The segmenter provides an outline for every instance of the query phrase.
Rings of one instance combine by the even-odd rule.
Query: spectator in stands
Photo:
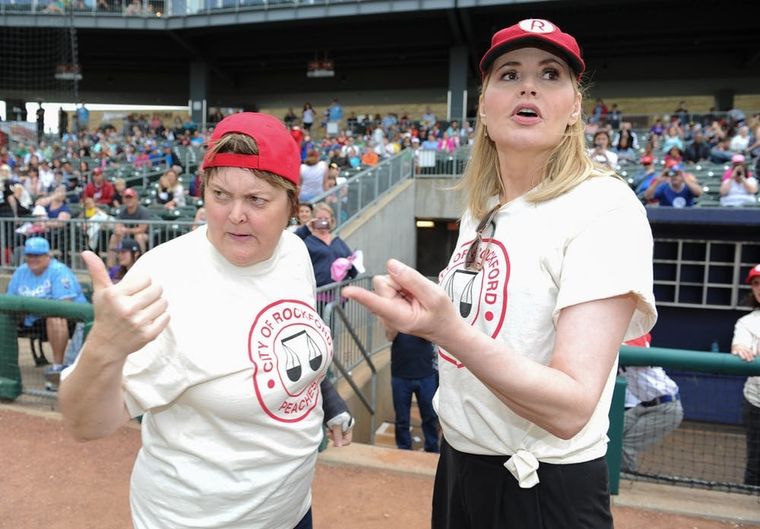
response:
[[[109,268],[115,265],[116,260],[117,250],[120,244],[122,238],[129,235],[139,243],[144,254],[148,244],[148,234],[149,228],[148,224],[140,224],[139,221],[151,220],[151,215],[149,211],[140,204],[137,192],[131,188],[127,188],[123,193],[124,205],[117,214],[117,219],[123,221],[131,221],[128,223],[117,223],[111,236],[109,242],[109,249],[107,263]]]
[[[325,203],[321,202],[314,206],[313,216],[305,225],[298,228],[295,233],[304,240],[313,266],[317,288],[337,281],[333,276],[331,267],[337,258],[347,258],[352,255],[352,251],[344,241],[338,236],[333,236],[332,232],[337,225],[332,207]],[[358,275],[358,270],[352,266],[348,271],[347,277],[352,278]],[[323,297],[317,300],[323,308],[325,302],[332,300]]]
[[[702,194],[703,190],[695,176],[684,171],[682,165],[675,165],[666,171],[664,175],[659,177],[651,182],[650,186],[645,191],[644,196],[647,201],[657,200],[660,206],[685,207],[690,207],[694,205],[694,200]]]
[[[29,168],[25,175],[21,175],[20,181],[29,195],[35,200],[46,195],[46,191],[42,184],[42,182],[39,177],[38,170],[35,168]]]
[[[443,132],[442,137],[438,141],[437,151],[452,154],[458,147],[458,136],[452,136],[447,133],[449,132]]]
[[[100,235],[109,225],[104,223],[114,220],[112,216],[97,206],[95,199],[91,197],[87,197],[83,201],[82,217],[88,222],[83,223],[83,228],[87,236],[87,245],[90,250],[97,252],[103,247],[107,247],[107,241],[101,247],[101,239]]]
[[[113,181],[114,191],[112,203],[111,205],[114,207],[120,207],[123,203],[123,194],[127,187],[125,178],[115,178]]]
[[[694,134],[693,140],[686,148],[684,156],[684,161],[690,163],[698,163],[709,159],[711,147],[705,140],[703,132],[699,131]]]
[[[618,155],[609,149],[610,145],[610,138],[608,133],[604,130],[598,130],[593,137],[593,147],[589,149],[588,153],[592,160],[606,167],[606,168],[614,170],[617,166],[618,162]]]
[[[592,124],[599,125],[603,124],[605,122],[609,109],[601,98],[597,98],[596,102],[592,110],[592,114],[589,120]]]
[[[750,142],[749,127],[745,125],[738,128],[736,134],[730,139],[729,149],[735,153],[745,153],[748,149]]]
[[[635,151],[639,150],[638,134],[632,129],[632,124],[629,122],[622,122],[619,129],[615,133],[612,141],[613,145],[617,145],[622,138],[628,137],[630,145]]]
[[[168,169],[159,180],[158,188],[156,197],[156,201],[167,209],[174,209],[180,207],[184,207],[186,203],[184,187],[178,179],[177,172],[173,169]]]
[[[617,156],[619,164],[628,164],[635,163],[638,158],[638,152],[633,148],[631,136],[627,132],[619,134],[617,142],[614,146],[613,151]]]
[[[339,103],[338,98],[332,100],[331,104],[327,107],[327,118],[329,122],[335,122],[339,128],[343,119],[344,113],[342,106]]]
[[[660,441],[679,426],[683,419],[683,410],[677,385],[662,368],[649,366],[641,367],[628,366],[620,369],[627,382],[625,397],[625,409],[622,447],[622,471],[635,472],[637,468],[637,455]],[[648,332],[646,335],[623,343],[632,346],[649,348],[651,343],[651,336]]]
[[[420,121],[422,126],[429,129],[433,127],[436,124],[437,120],[435,113],[432,111],[431,107],[427,106],[425,111],[421,117]]]
[[[666,164],[670,163],[674,165],[681,164],[683,161],[683,151],[678,147],[674,145],[665,155],[663,159]]]
[[[105,178],[102,168],[97,167],[92,170],[91,181],[86,185],[83,194],[83,199],[89,197],[94,198],[97,204],[104,206],[110,206],[114,203],[115,190],[114,185]]]
[[[749,305],[753,310],[748,314],[742,317],[736,322],[731,347],[731,353],[750,363],[760,357],[760,263],[749,271],[745,282],[752,287],[747,300]],[[746,448],[747,452],[744,483],[756,487],[760,486],[760,376],[747,377],[743,390],[744,402],[743,418],[746,431]]]
[[[724,178],[720,187],[720,204],[724,206],[734,206],[738,207],[757,204],[758,181],[750,172],[744,160],[744,156],[736,154],[732,160],[732,167],[726,172],[729,173],[728,178]]]
[[[42,237],[29,237],[24,244],[24,253],[26,260],[13,274],[7,288],[7,294],[42,299],[72,301],[78,303],[87,303],[77,278],[69,268],[50,255],[50,243]],[[43,318],[33,315],[26,315],[21,324],[45,340],[49,341],[53,355],[53,365],[46,371],[46,375],[56,376],[63,370],[64,354],[71,333],[66,318],[54,317]]]
[[[385,326],[385,336],[391,343],[391,383],[394,411],[395,441],[398,449],[411,450],[413,445],[412,440],[410,414],[413,395],[417,402],[422,423],[425,452],[439,453],[439,431],[438,418],[433,406],[433,400],[438,384],[438,377],[436,363],[436,351],[434,345],[426,339],[402,333]]]
[[[174,168],[175,171],[184,172],[184,167],[180,160],[179,155],[174,151],[172,142],[167,141],[162,144],[162,154],[164,158],[165,167]]]
[[[327,163],[321,160],[319,152],[314,149],[308,152],[306,158],[300,167],[300,172],[301,178],[299,200],[302,202],[308,202],[322,194],[325,175],[327,171]]]
[[[75,367],[65,373],[59,397],[67,429],[81,440],[107,437],[133,417],[142,415],[142,449],[136,460],[131,482],[132,521],[137,529],[176,526],[311,528],[310,488],[325,419],[337,446],[350,443],[352,419],[343,401],[324,377],[333,355],[329,330],[314,311],[314,280],[302,242],[284,229],[297,203],[299,153],[283,124],[271,116],[252,112],[229,115],[215,127],[204,161],[204,200],[209,224],[156,248],[141,257],[120,284],[112,286],[101,260],[89,252],[82,253],[93,279],[96,319]],[[239,348],[249,338],[256,342],[250,356]],[[258,398],[251,399],[254,384]]]
[[[732,158],[735,153],[729,149],[729,140],[726,138],[721,138],[717,143],[710,151],[710,161],[714,163],[720,164],[729,162]]]
[[[661,137],[665,131],[665,127],[662,118],[656,118],[655,122],[652,126],[649,131],[651,135],[657,138]]]
[[[71,218],[71,210],[68,204],[66,190],[65,186],[58,186],[49,196],[38,199],[36,204],[45,207],[46,214],[49,219],[57,219],[58,223],[48,223],[48,228],[61,228],[65,225],[63,223]]]
[[[674,116],[683,127],[690,121],[690,115],[685,101],[679,101],[678,105],[674,111]]]
[[[361,157],[361,164],[368,167],[373,167],[377,165],[380,160],[379,156],[374,147],[377,145],[371,142],[363,149],[363,153]]]
[[[109,270],[108,274],[112,283],[115,284],[122,280],[135,263],[142,253],[139,244],[133,239],[126,237],[121,240],[118,249],[118,263]]]
[[[685,146],[683,140],[683,132],[681,128],[675,124],[671,124],[667,129],[666,133],[662,140],[661,149],[663,153],[669,153],[673,147],[677,147],[682,152]]]
[[[622,118],[622,113],[618,107],[617,103],[613,103],[610,109],[609,116],[609,124],[612,130],[617,130],[621,126]]]
[[[302,112],[302,117],[301,122],[305,131],[310,132],[312,126],[316,115],[311,103],[306,102],[303,107]]]
[[[313,205],[310,203],[300,203],[297,211],[297,215],[292,218],[296,222],[287,227],[289,230],[294,232],[295,231],[302,226],[305,226],[311,219],[313,215]]]
[[[388,261],[388,276],[374,276],[374,293],[354,286],[343,288],[343,295],[363,304],[395,330],[425,338],[438,345],[440,385],[435,403],[444,434],[433,494],[432,528],[452,527],[531,529],[538,527],[612,528],[605,459],[607,420],[620,343],[649,331],[656,320],[651,271],[652,237],[644,208],[612,170],[593,163],[587,155],[582,116],[582,94],[577,83],[585,68],[576,40],[546,20],[530,19],[495,33],[480,65],[482,80],[476,142],[459,189],[464,192],[467,208],[459,228],[459,238],[447,268],[441,272],[438,285],[397,260]],[[589,321],[595,321],[593,334],[577,331]]]
[[[642,200],[644,200],[644,193],[646,190],[657,177],[658,172],[654,162],[654,157],[650,155],[646,155],[641,157],[640,163],[642,164],[642,168],[634,177],[632,184],[638,197]]]
[[[297,117],[292,107],[289,107],[288,110],[283,119],[284,122],[287,127],[290,128],[294,125],[298,118]]]

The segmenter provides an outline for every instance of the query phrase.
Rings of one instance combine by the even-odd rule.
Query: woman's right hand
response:
[[[342,291],[343,295],[360,303],[383,320],[385,326],[404,333],[422,337],[443,346],[449,341],[448,336],[453,336],[464,321],[459,316],[445,291],[415,270],[392,258],[387,265],[389,276],[374,276],[374,293],[359,287],[345,287]]]
[[[84,251],[82,256],[92,279],[95,320],[87,341],[92,345],[92,350],[106,352],[114,356],[111,361],[123,360],[127,355],[138,350],[156,338],[167,327],[169,320],[168,305],[166,300],[162,298],[162,288],[146,276],[134,275],[127,277],[115,285],[111,281],[103,261],[94,252]]]

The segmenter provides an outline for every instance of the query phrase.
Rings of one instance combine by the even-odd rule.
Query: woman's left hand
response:
[[[332,440],[335,447],[340,447],[349,445],[352,440],[352,432],[354,424],[354,419],[347,410],[330,419],[327,423],[328,429],[328,437]]]

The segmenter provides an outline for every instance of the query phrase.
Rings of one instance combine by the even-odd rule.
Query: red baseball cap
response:
[[[654,162],[654,157],[651,155],[645,155],[641,157],[640,162],[642,165],[646,165],[651,164]]]
[[[300,155],[298,147],[283,123],[273,116],[264,113],[242,112],[228,116],[218,123],[212,134],[209,144],[210,147],[227,133],[238,133],[246,135],[254,139],[258,146],[259,154],[218,153],[214,155],[210,150],[206,153],[203,163],[203,169],[214,167],[236,167],[263,170],[278,175],[299,186],[300,174]]]
[[[548,44],[562,56],[578,77],[585,71],[585,64],[582,58],[580,49],[574,37],[561,31],[559,27],[549,21],[541,19],[525,19],[514,25],[500,30],[493,35],[490,48],[483,56],[480,63],[481,76],[485,76],[490,67],[495,59],[507,51],[536,44]]]
[[[132,197],[136,197],[138,196],[136,191],[132,188],[127,188],[123,193],[123,197],[128,198]]]
[[[746,279],[746,283],[750,284],[752,280],[755,276],[756,277],[760,276],[760,263],[750,270],[748,274]]]

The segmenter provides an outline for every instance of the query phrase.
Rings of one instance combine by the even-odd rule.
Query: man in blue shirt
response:
[[[426,339],[402,333],[386,327],[385,332],[387,339],[391,340],[391,374],[392,392],[395,417],[395,438],[398,449],[412,449],[412,439],[410,431],[410,415],[412,396],[416,396],[421,418],[424,438],[424,451],[439,453],[439,431],[438,418],[433,406],[433,398],[438,386],[438,376],[435,362],[436,354],[434,345]]]
[[[7,288],[7,294],[12,295],[54,300],[65,300],[80,303],[87,302],[77,278],[67,266],[50,256],[50,244],[46,239],[39,237],[31,237],[25,241],[24,252],[27,261],[17,269],[12,276]],[[32,328],[39,325],[39,331],[50,343],[53,353],[53,365],[49,372],[58,374],[63,368],[64,353],[70,336],[66,318],[52,317],[42,318],[35,315],[26,315],[23,322],[24,327]]]
[[[689,173],[684,173],[682,165],[675,165],[663,175],[653,180],[643,195],[647,201],[654,199],[658,200],[660,206],[684,207],[691,207],[694,203],[694,199],[701,195],[703,191],[695,176]]]

